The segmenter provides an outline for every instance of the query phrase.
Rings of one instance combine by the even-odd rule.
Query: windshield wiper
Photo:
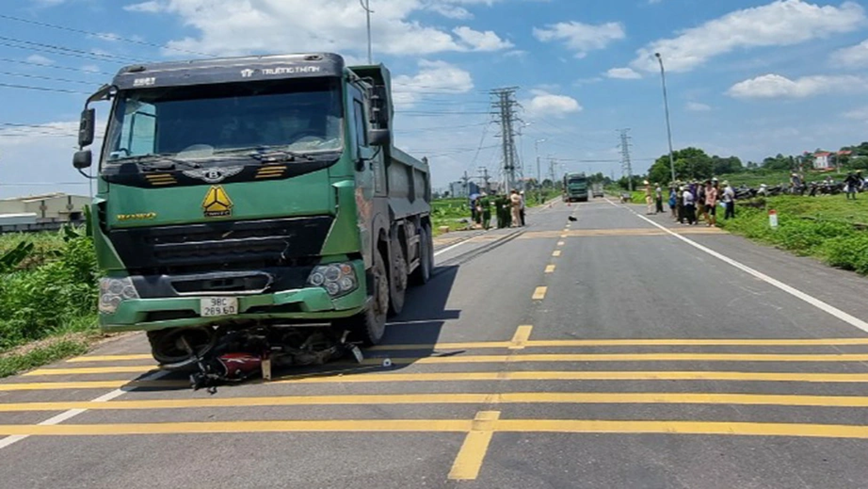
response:
[[[136,164],[141,168],[145,170],[171,170],[180,167],[186,169],[197,169],[201,167],[199,164],[180,159],[163,155],[151,154],[134,157],[121,158],[113,161],[117,163],[124,163],[131,162]]]
[[[241,148],[217,151],[213,154],[229,155],[227,154],[241,154],[257,160],[263,163],[290,162],[300,158],[310,161],[317,160],[309,154],[296,152],[264,146],[257,147]]]

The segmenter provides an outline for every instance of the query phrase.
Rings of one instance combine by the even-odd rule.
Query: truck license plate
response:
[[[200,316],[205,317],[230,316],[238,313],[238,299],[234,297],[208,297],[200,299]]]

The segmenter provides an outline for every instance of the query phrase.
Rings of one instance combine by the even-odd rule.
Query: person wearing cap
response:
[[[486,230],[490,229],[491,213],[491,203],[489,197],[484,191],[479,199],[479,206],[481,210],[482,227]]]
[[[705,202],[706,217],[707,225],[710,227],[716,226],[716,209],[719,197],[719,184],[717,179],[715,178],[708,182],[706,189]]]
[[[655,213],[664,213],[663,204],[663,199],[662,188],[658,182],[655,189],[655,200],[656,206]]]
[[[724,219],[727,220],[735,217],[735,192],[727,180],[723,182],[724,188],[722,200],[725,206],[725,214]]]
[[[693,193],[688,189],[683,189],[683,199],[684,215],[687,220],[687,224],[692,225],[696,225],[696,217],[695,198]]]
[[[676,209],[677,203],[677,192],[675,184],[671,183],[669,187],[669,192],[668,205],[670,209],[672,219],[677,219]]]
[[[519,227],[521,223],[520,214],[521,201],[521,197],[516,189],[512,189],[510,199],[511,210],[512,226],[515,227]]]
[[[521,200],[520,209],[520,224],[523,228],[526,224],[525,218],[526,214],[526,207],[525,192],[523,189],[520,193]]]
[[[683,195],[685,191],[685,188],[681,182],[676,182],[676,219],[678,223],[682,224],[684,223],[685,215],[683,201]]]
[[[653,193],[651,186],[648,180],[644,180],[643,183],[645,186],[645,199],[647,207],[646,215],[654,214]]]

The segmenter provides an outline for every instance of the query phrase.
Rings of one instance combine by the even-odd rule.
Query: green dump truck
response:
[[[564,174],[563,184],[564,194],[564,201],[569,202],[587,202],[589,198],[588,177],[583,173]]]
[[[401,312],[408,283],[427,283],[434,265],[430,210],[431,188],[427,161],[413,158],[393,146],[393,110],[389,72],[383,65],[350,67],[336,54],[302,54],[214,59],[127,66],[88,100],[82,116],[74,165],[80,171],[92,165],[95,118],[94,101],[112,102],[99,160],[98,187],[91,214],[100,269],[99,322],[104,331],[147,330],[154,357],[167,368],[188,366],[230,340],[242,343],[235,348],[250,352],[251,337],[256,336],[260,348],[296,352],[295,358],[322,358],[347,337],[376,345],[384,335],[387,315]]]

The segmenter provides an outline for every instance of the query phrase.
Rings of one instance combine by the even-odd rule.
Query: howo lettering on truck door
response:
[[[376,345],[384,336],[387,314],[401,312],[408,282],[426,283],[433,267],[429,165],[398,150],[392,142],[393,113],[389,72],[383,65],[346,67],[341,57],[330,53],[198,60],[126,67],[86,102],[79,133],[80,149],[73,161],[79,171],[91,165],[95,115],[90,103],[107,99],[112,105],[99,163],[98,192],[93,202],[94,237],[102,274],[99,303],[100,325],[104,331],[147,330],[154,357],[166,368],[182,368],[230,346],[248,353],[287,352],[287,363],[322,361],[339,353],[347,337]]]

